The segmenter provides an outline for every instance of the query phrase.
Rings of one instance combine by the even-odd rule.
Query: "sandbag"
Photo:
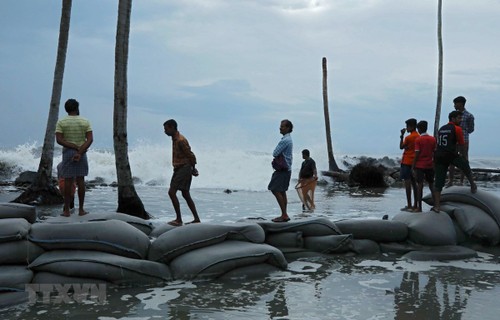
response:
[[[14,306],[20,304],[25,303],[29,301],[29,292],[17,291],[15,292],[0,292],[0,308],[5,308],[10,306]]]
[[[304,247],[311,251],[325,253],[344,253],[350,251],[352,248],[352,234],[346,234],[344,235],[336,235],[318,236],[314,236],[304,237]]]
[[[35,244],[27,240],[22,240],[18,241],[15,241],[0,243],[0,265],[9,265],[7,264],[23,265],[23,264],[27,265],[33,261],[45,251],[42,248]]]
[[[347,219],[334,222],[343,234],[352,234],[354,239],[367,239],[379,242],[396,242],[405,241],[408,236],[408,228],[406,224],[400,221],[376,219],[367,219],[363,220],[357,219]]]
[[[46,223],[63,224],[79,222],[103,221],[112,220],[119,220],[127,223],[135,227],[147,235],[149,236],[154,227],[152,223],[146,220],[128,214],[113,212],[99,213],[101,212],[91,212],[93,213],[81,216],[74,214],[69,217],[58,216],[56,217],[49,217],[43,222]]]
[[[0,203],[0,219],[11,218],[23,218],[29,222],[34,223],[37,218],[37,210],[35,206],[28,205],[24,204],[12,203]]]
[[[12,241],[25,239],[27,236],[31,227],[31,225],[28,221],[23,218],[6,218],[4,219],[0,219],[0,242],[8,242]]]
[[[43,254],[30,264],[29,268],[37,272],[48,272],[69,277],[98,279],[117,284],[150,283],[155,283],[172,280],[169,267],[164,264],[146,260],[135,259],[104,252],[95,251],[73,250],[57,250],[55,251],[49,251]]]
[[[304,240],[301,231],[293,232],[271,233],[266,235],[265,242],[266,243],[274,247],[281,248],[304,248]]]
[[[366,239],[353,239],[352,242],[352,251],[358,254],[363,255],[376,254],[380,253],[380,248],[378,243],[372,240]]]
[[[453,245],[457,244],[457,238],[454,226],[452,221],[448,214],[444,213],[436,213],[431,211],[427,213],[412,213],[402,212],[394,216],[393,220],[404,222],[408,227],[408,239],[417,244],[432,246],[436,246]]]
[[[478,189],[476,193],[471,193],[470,188],[461,186],[454,186],[443,189],[441,196],[441,203],[448,202],[458,202],[472,205],[480,208],[490,215],[500,227],[500,197],[493,193],[484,190]],[[433,205],[433,201],[431,195],[425,195],[422,200],[431,205]]]
[[[154,227],[152,231],[149,235],[149,236],[153,238],[157,238],[158,237],[164,233],[173,229],[178,228],[175,226],[173,226],[167,223],[162,223],[162,224],[155,226]]]
[[[36,272],[32,280],[32,283],[37,284],[86,284],[93,283],[91,284],[103,283],[107,283],[107,281],[101,279],[97,279],[77,277],[65,276],[50,272]]]
[[[380,243],[379,245],[381,252],[386,253],[394,254],[403,255],[411,251],[419,251],[424,250],[431,247],[427,246],[423,246],[421,245],[408,242],[397,242],[399,243],[393,242],[388,242],[386,243]]]
[[[403,255],[403,258],[418,261],[433,261],[431,260],[440,261],[459,260],[477,257],[477,252],[471,249],[465,247],[459,246],[437,246],[435,247],[431,247],[425,250],[419,251],[413,251]]]
[[[441,210],[446,212],[452,216],[457,222],[461,229],[469,236],[478,239],[483,242],[490,245],[497,245],[500,241],[500,228],[492,217],[481,208],[468,204],[456,202],[447,202],[441,206]]]
[[[148,255],[148,259],[152,261],[160,261],[168,264],[173,259],[189,251],[222,242],[228,239],[254,242],[255,243],[263,243],[265,239],[265,234],[263,229],[258,225],[254,223],[242,223],[220,224],[217,225],[202,223],[191,224],[176,228],[160,235],[157,239],[152,242]]]
[[[64,249],[87,250],[93,250],[106,252],[121,255],[127,257],[144,259],[147,255],[150,243],[148,236],[134,227],[122,221],[116,220],[109,220],[107,221],[84,222],[63,224],[41,223],[33,224],[29,236],[29,240],[37,244],[47,250],[60,250]]]
[[[325,218],[306,218],[308,219],[292,220],[285,223],[281,222],[280,223],[264,221],[257,221],[258,224],[265,230],[266,234],[270,233],[287,232],[292,232],[301,231],[304,237],[313,236],[336,235],[342,234],[338,227],[335,224],[335,223]]]
[[[234,269],[246,266],[267,263],[282,269],[286,269],[287,262],[283,254],[278,249],[268,245],[234,240],[228,240],[214,245],[193,250],[177,257],[170,264],[171,270],[174,278],[187,280],[192,279],[214,279]]]
[[[0,265],[0,292],[5,291],[24,291],[26,284],[30,283],[33,277],[33,272],[26,267],[28,266],[16,265]]]

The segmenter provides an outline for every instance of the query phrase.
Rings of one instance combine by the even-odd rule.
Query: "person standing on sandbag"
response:
[[[68,99],[65,104],[65,109],[68,114],[65,118],[58,120],[56,127],[56,140],[59,145],[63,146],[62,159],[63,157],[60,175],[64,178],[64,204],[62,216],[70,217],[71,195],[72,189],[75,179],[78,188],[79,208],[79,216],[89,213],[84,210],[85,188],[85,184],[84,177],[88,175],[89,170],[87,156],[87,150],[93,142],[93,133],[90,122],[86,119],[80,116],[79,107],[79,102],[74,99]]]
[[[406,128],[401,129],[400,142],[400,149],[405,151],[403,151],[400,169],[400,179],[403,180],[406,192],[407,205],[400,210],[403,211],[407,211],[411,212],[418,210],[417,203],[417,187],[416,182],[412,174],[412,166],[415,155],[415,140],[420,136],[416,131],[417,119],[412,118],[405,121],[406,125]],[[412,189],[415,202],[413,206],[411,200],[412,196]],[[408,137],[404,137],[405,132],[409,133]]]
[[[462,120],[462,113],[459,111],[453,111],[448,115],[449,123],[443,126],[438,130],[437,143],[437,148],[434,156],[435,170],[435,197],[434,206],[430,209],[436,212],[440,212],[440,200],[441,192],[445,184],[446,177],[449,165],[453,165],[462,170],[462,171],[467,178],[471,188],[471,192],[474,193],[477,191],[477,186],[474,182],[468,160],[463,156],[464,138],[462,128],[459,126]]]
[[[293,130],[293,123],[286,119],[281,121],[280,126],[280,132],[283,136],[272,153],[274,158],[272,164],[274,171],[270,182],[267,189],[270,190],[276,198],[281,211],[281,216],[271,220],[274,222],[288,222],[290,219],[287,213],[287,197],[286,192],[288,189],[291,176],[293,142],[290,134]]]
[[[474,131],[475,123],[474,116],[469,112],[465,108],[466,98],[462,96],[457,96],[453,101],[455,110],[462,112],[462,120],[460,126],[462,129],[465,143],[462,149],[462,154],[465,159],[469,160],[468,152],[469,150],[469,135]],[[448,187],[453,185],[454,176],[455,172],[453,164],[449,168],[449,178]],[[464,174],[465,173],[461,172],[460,177],[460,185],[463,185],[464,179]]]
[[[428,124],[427,121],[422,120],[417,123],[417,130],[420,135],[415,141],[415,157],[412,166],[412,173],[416,180],[417,184],[417,196],[416,200],[417,204],[417,208],[414,212],[422,212],[422,199],[423,195],[424,177],[427,182],[433,199],[434,197],[434,162],[433,158],[436,147],[436,141],[435,137],[431,136],[427,133]]]
[[[167,223],[173,226],[181,226],[183,222],[181,214],[179,201],[176,194],[179,189],[193,215],[193,221],[189,223],[200,223],[200,219],[197,212],[195,204],[190,194],[190,188],[192,180],[192,176],[198,176],[199,174],[195,166],[197,162],[196,157],[192,151],[188,141],[177,129],[177,122],[171,118],[163,124],[165,134],[172,138],[172,159],[173,173],[168,194],[172,202],[176,215],[176,219]]]

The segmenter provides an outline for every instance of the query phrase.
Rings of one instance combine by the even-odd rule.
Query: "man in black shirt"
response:
[[[301,169],[299,173],[299,180],[296,188],[303,203],[302,209],[315,210],[314,198],[314,194],[315,188],[317,184],[317,171],[315,161],[310,157],[310,153],[308,149],[304,149],[302,152],[302,156],[304,160],[302,163]]]

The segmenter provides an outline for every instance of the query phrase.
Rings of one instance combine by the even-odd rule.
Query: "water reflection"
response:
[[[466,309],[468,299],[472,290],[462,288],[458,285],[450,285],[438,281],[437,277],[432,275],[427,276],[414,272],[404,272],[401,283],[399,288],[396,288],[394,300],[396,313],[394,318],[399,320],[414,319],[462,319],[462,312]],[[421,289],[421,282],[425,283]]]

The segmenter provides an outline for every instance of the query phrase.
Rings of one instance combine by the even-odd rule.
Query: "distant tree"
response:
[[[322,57],[323,84],[323,93],[324,111],[325,125],[326,131],[327,147],[329,166],[329,171],[340,171],[340,170],[335,160],[333,150],[330,127],[330,121],[328,100],[327,77],[327,61],[326,57]]]
[[[58,118],[62,88],[68,42],[72,4],[72,0],[63,0],[59,34],[58,46],[50,106],[43,147],[40,161],[35,181],[30,187],[12,202],[24,203],[47,204],[58,204],[64,201],[58,189],[54,184],[52,178],[52,173],[54,150],[56,125]]]
[[[437,32],[438,36],[438,53],[439,57],[438,68],[438,73],[437,96],[437,101],[435,118],[434,129],[434,136],[436,136],[439,129],[439,123],[441,111],[442,98],[443,78],[443,54],[442,31],[442,0],[438,0]]]
[[[146,219],[151,217],[145,210],[144,206],[135,189],[128,157],[127,126],[127,72],[130,23],[132,0],[119,0],[118,9],[118,16],[115,53],[114,101],[113,133],[115,160],[118,184],[118,205],[117,212],[124,213]]]

